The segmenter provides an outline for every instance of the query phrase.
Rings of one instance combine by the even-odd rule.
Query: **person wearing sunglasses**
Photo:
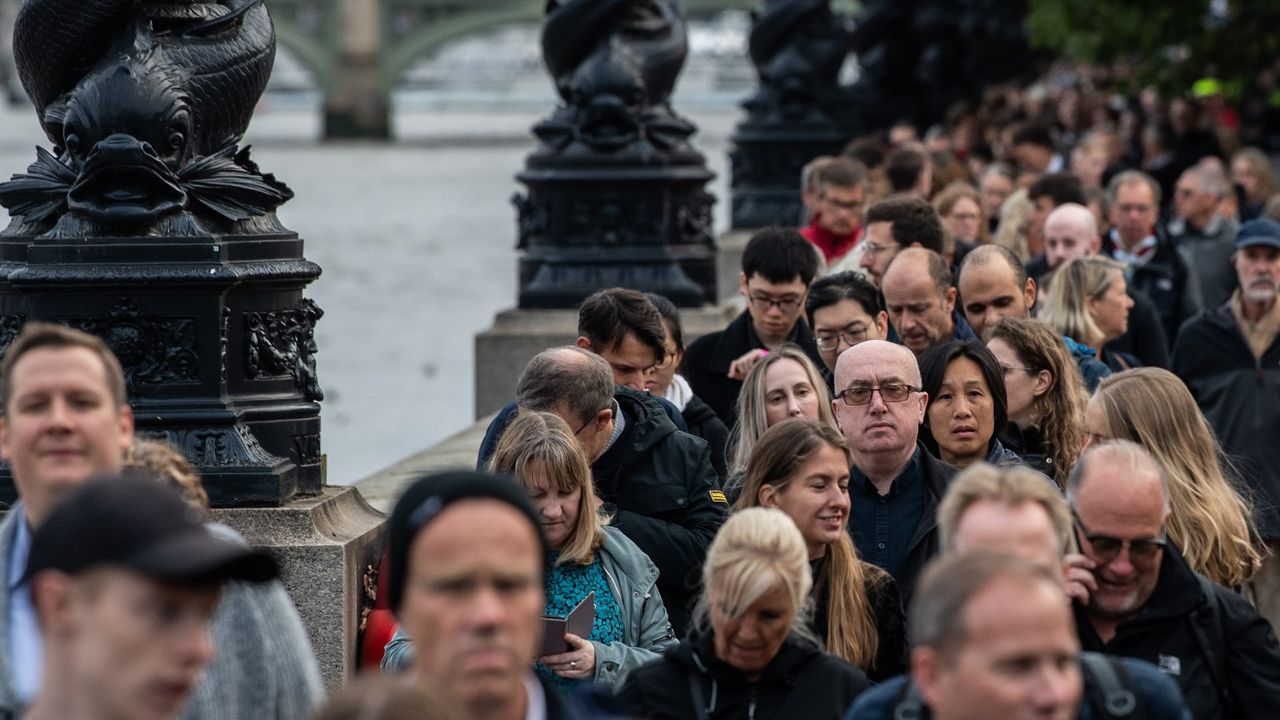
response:
[[[941,551],[935,511],[957,469],[933,457],[917,440],[929,396],[921,390],[921,374],[913,353],[902,345],[870,339],[840,354],[835,371],[836,396],[832,404],[837,423],[848,441],[853,458],[850,482],[850,527],[859,556],[887,571],[899,584],[904,603],[909,603],[916,579],[927,561]]]
[[[1093,446],[1084,453],[1068,478],[1067,495],[1073,516],[1073,533],[1082,553],[1093,562],[1097,586],[1085,604],[1076,599],[1073,606],[1082,649],[1144,660],[1155,664],[1177,681],[1195,718],[1274,718],[1280,716],[1280,646],[1268,623],[1243,597],[1191,570],[1176,544],[1166,534],[1170,513],[1168,486],[1158,462],[1140,444],[1118,439]]]

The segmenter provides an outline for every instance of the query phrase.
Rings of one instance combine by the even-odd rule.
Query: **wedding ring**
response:
[[[570,662],[570,668],[575,670],[577,666],[577,662],[578,661],[574,660]]]

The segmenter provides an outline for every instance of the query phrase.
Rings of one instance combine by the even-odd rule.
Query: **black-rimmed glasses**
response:
[[[883,401],[887,403],[906,401],[912,392],[919,392],[920,388],[904,384],[893,383],[879,386],[864,386],[848,388],[836,394],[846,405],[855,406],[865,405],[869,403],[874,392],[878,391]]]

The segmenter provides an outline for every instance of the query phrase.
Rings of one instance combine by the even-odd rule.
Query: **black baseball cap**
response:
[[[96,566],[112,566],[132,570],[148,578],[164,582],[200,582],[236,579],[262,583],[278,576],[278,565],[270,555],[208,528],[197,510],[187,505],[176,491],[157,480],[133,473],[126,477],[107,477],[88,481],[57,505],[33,535],[31,550],[22,582],[26,582],[43,570],[56,569],[72,575]]]

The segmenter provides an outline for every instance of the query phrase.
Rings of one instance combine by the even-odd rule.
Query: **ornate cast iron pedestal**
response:
[[[18,70],[54,151],[40,150],[28,171],[0,185],[0,200],[13,219],[0,238],[0,349],[8,344],[27,320],[51,320],[102,336],[123,362],[139,434],[162,436],[183,450],[201,474],[215,506],[283,505],[297,495],[317,495],[322,485],[319,404],[322,395],[315,373],[314,325],[323,313],[302,291],[321,271],[303,257],[301,239],[278,223],[274,210],[293,195],[285,185],[261,170],[238,145],[270,73],[275,47],[273,23],[260,0],[183,3],[138,3],[133,0],[27,0],[17,18],[14,47]],[[16,493],[7,470],[0,471],[0,500],[11,501]]]
[[[757,93],[742,104],[748,115],[735,131],[731,153],[732,225],[735,229],[752,229],[772,225],[793,226],[801,221],[801,174],[804,166],[817,156],[838,154],[850,135],[838,118],[847,113],[840,105],[839,72],[849,49],[850,35],[843,18],[832,12],[827,0],[767,0],[764,10],[755,17],[748,47],[761,81]]]
[[[541,143],[517,178],[529,189],[527,195],[513,198],[519,212],[520,308],[569,308],[599,289],[619,285],[663,294],[682,307],[715,302],[715,251],[712,222],[713,197],[703,188],[714,176],[706,169],[705,158],[687,143],[697,128],[671,110],[668,100],[687,53],[686,25],[675,0],[551,0],[542,40],[545,60],[565,104],[533,129]]]

